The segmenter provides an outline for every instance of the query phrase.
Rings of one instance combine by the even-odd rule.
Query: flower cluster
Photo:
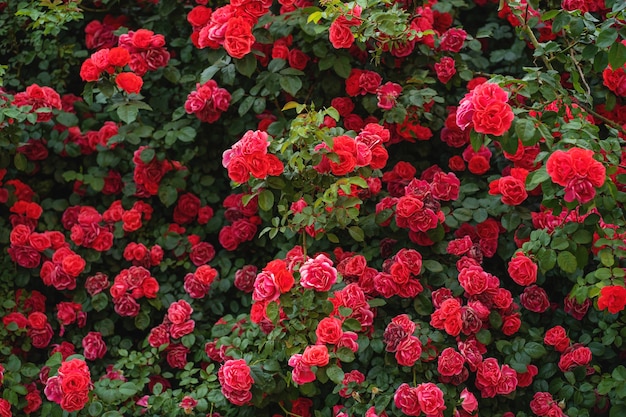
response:
[[[161,263],[164,255],[163,249],[159,245],[155,245],[148,249],[143,243],[129,242],[124,249],[123,254],[124,259],[130,262],[135,266],[140,266],[146,268],[157,266]]]
[[[48,286],[52,286],[58,290],[72,290],[76,288],[77,281],[77,277],[82,273],[86,266],[86,262],[84,258],[70,249],[66,246],[63,246],[53,252],[51,260],[44,261],[40,270],[40,276],[44,284]]]
[[[102,21],[96,20],[90,21],[85,27],[85,42],[88,49],[112,48],[118,44],[118,37],[114,32],[122,26],[126,26],[128,19],[126,15],[116,16],[106,14]]]
[[[267,152],[270,145],[269,135],[265,132],[248,130],[241,139],[230,148],[223,153],[222,162],[223,167],[227,169],[229,178],[236,183],[240,184],[245,183],[252,177],[260,179],[264,179],[268,176],[278,176],[283,172],[284,168],[283,164],[277,156]]]
[[[102,48],[95,52],[82,63],[80,74],[82,80],[88,82],[98,82],[103,74],[115,75],[115,83],[120,89],[129,93],[139,93],[143,84],[142,78],[133,72],[120,72],[131,60],[131,56],[128,49],[123,47],[115,47],[111,48]]]
[[[131,266],[130,268],[124,269],[116,276],[110,289],[110,293],[113,298],[114,307],[116,312],[121,316],[136,316],[139,312],[140,306],[137,300],[143,297],[150,298],[156,298],[159,288],[159,284],[155,278],[151,276],[149,271],[143,267],[139,266]]]
[[[153,196],[157,194],[160,183],[166,173],[174,169],[178,169],[179,165],[177,161],[159,160],[155,154],[147,162],[142,159],[142,153],[150,148],[146,146],[141,146],[134,152],[133,161],[135,165],[133,176],[134,181],[137,185],[137,190],[136,194],[139,196]]]
[[[51,120],[53,115],[52,110],[55,109],[61,109],[61,96],[53,89],[46,86],[40,86],[36,84],[32,84],[26,88],[24,92],[20,92],[15,95],[12,102],[12,105],[17,106],[30,106],[30,113],[36,113],[37,117],[36,122],[46,122]]]
[[[212,123],[216,122],[225,111],[228,110],[231,98],[230,94],[226,89],[218,87],[217,82],[212,79],[201,85],[197,83],[196,90],[191,92],[188,96],[184,106],[185,110],[188,114],[195,114],[196,117],[203,122]]]
[[[113,246],[113,234],[111,229],[108,224],[102,225],[103,217],[94,207],[86,206],[73,206],[66,209],[62,217],[62,221],[64,228],[70,231],[70,238],[74,244],[102,252],[108,251]]]
[[[417,360],[419,360],[422,353],[422,344],[418,337],[414,336],[416,325],[406,314],[402,314],[393,318],[386,328],[383,335],[386,351],[395,353],[395,358],[399,365],[404,366],[413,366]]]
[[[442,417],[444,411],[447,408],[444,402],[443,391],[434,383],[428,382],[420,384],[415,387],[412,387],[405,383],[401,384],[395,392],[394,397],[394,403],[402,412],[408,416],[420,416],[423,412],[426,417]]]
[[[503,135],[511,126],[514,116],[511,106],[508,103],[509,98],[508,93],[496,84],[485,82],[474,87],[460,102],[456,114],[456,123],[463,131],[468,127],[472,127],[476,132],[490,135],[499,136]]]
[[[596,188],[601,187],[604,183],[606,179],[606,168],[602,163],[594,159],[594,152],[590,150],[574,147],[565,151],[557,150],[550,155],[546,163],[546,171],[554,183],[565,187],[565,193],[564,197],[565,201],[570,202],[577,201],[582,204],[587,203],[595,197],[596,192]]]
[[[231,223],[222,227],[219,233],[219,242],[226,250],[231,251],[235,250],[241,243],[252,240],[256,234],[258,225],[262,222],[258,214],[258,198],[256,195],[245,204],[243,202],[244,194],[230,194],[223,202],[225,209],[225,217],[227,221]]]
[[[72,359],[62,363],[56,376],[49,377],[46,381],[44,392],[48,400],[52,401],[60,405],[65,411],[72,412],[83,409],[89,398],[89,393],[93,386],[90,371],[85,361],[78,359]]]
[[[374,288],[378,294],[386,298],[390,298],[396,295],[405,298],[414,298],[423,291],[423,287],[418,278],[422,268],[422,256],[417,250],[403,248],[391,258],[386,261],[383,265],[383,271],[376,274],[373,279]]]
[[[207,295],[211,285],[218,275],[218,271],[208,265],[202,265],[197,268],[195,272],[186,274],[184,280],[184,288],[191,298],[198,299],[204,298]]]
[[[170,54],[165,47],[165,39],[163,35],[158,34],[146,29],[140,29],[136,31],[129,31],[128,33],[120,35],[118,42],[119,46],[127,50],[130,55],[130,60],[129,64],[130,68],[136,76],[141,77],[145,75],[148,71],[153,71],[166,66],[170,58]]]
[[[178,339],[193,332],[195,325],[195,321],[190,317],[194,310],[189,303],[184,300],[180,300],[170,304],[162,323],[151,330],[148,339],[149,344],[154,347],[158,347],[170,344],[170,339]]]

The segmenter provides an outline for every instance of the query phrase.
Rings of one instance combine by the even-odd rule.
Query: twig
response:
[[[591,91],[590,87],[587,82],[583,73],[582,70],[578,64],[577,60],[575,58],[573,49],[570,49],[569,51],[571,59],[576,67],[582,81],[586,89],[586,91],[588,98],[591,98]]]
[[[590,114],[595,118],[597,118],[601,120],[608,125],[619,131],[621,133],[625,135],[626,135],[626,129],[617,123],[601,115],[585,105],[586,104],[578,103],[579,106],[584,110]]]

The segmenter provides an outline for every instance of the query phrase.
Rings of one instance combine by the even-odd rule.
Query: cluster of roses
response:
[[[609,90],[613,92],[618,96],[622,97],[626,97],[626,64],[619,68],[613,69],[610,64],[603,70],[602,77],[603,75],[603,83]],[[622,40],[621,43],[626,47],[626,40]]]
[[[45,306],[39,306],[33,305],[33,311],[30,312],[27,317],[19,311],[15,311],[8,314],[3,317],[2,321],[4,325],[8,330],[15,331],[26,328],[27,336],[31,339],[33,347],[42,349],[48,346],[54,334],[51,324],[48,321],[45,311]],[[13,326],[9,326],[13,323]]]
[[[114,236],[113,236],[111,224],[101,224],[104,220],[103,216],[93,207],[89,206],[71,206],[65,210],[61,219],[63,225],[65,229],[70,231],[70,238],[74,244],[101,252],[105,252],[112,247]]]
[[[523,168],[510,168],[510,174],[497,179],[490,182],[489,187],[489,195],[501,195],[501,200],[503,204],[514,206],[520,205],[528,196],[525,185],[525,182],[529,172]]]
[[[467,336],[473,336],[482,329],[489,326],[489,316],[496,311],[502,319],[501,331],[508,336],[515,334],[519,329],[521,322],[518,306],[513,302],[511,291],[500,287],[500,279],[485,271],[475,259],[464,256],[456,263],[459,271],[458,279],[459,283],[464,290],[467,298],[467,305],[462,305],[461,301],[453,296],[451,290],[444,288],[438,289],[432,293],[432,299],[435,311],[431,316],[430,324],[435,328],[444,330],[450,335],[455,337],[462,333]]]
[[[262,52],[266,48],[271,48],[271,59],[280,59],[285,60],[290,67],[302,71],[304,71],[307,65],[310,60],[310,56],[303,52],[298,48],[292,47],[293,39],[293,34],[289,34],[288,36],[275,40],[272,45],[266,45],[260,44]],[[268,56],[264,58],[256,57],[262,65],[267,66],[269,62]]]
[[[82,410],[89,399],[89,393],[93,387],[89,368],[83,359],[72,359],[62,363],[56,376],[49,377],[46,381],[44,392],[48,400],[59,404],[64,411],[71,412]]]
[[[151,329],[148,339],[150,346],[157,348],[163,345],[169,345],[171,339],[179,339],[186,335],[191,334],[195,327],[195,321],[190,317],[194,310],[186,300],[179,300],[169,305],[168,311],[161,324]]]
[[[251,388],[254,383],[254,379],[252,378],[250,368],[244,359],[229,359],[223,364],[218,371],[218,379],[221,385],[221,390],[226,399],[233,404],[241,406],[249,403],[252,398]]]
[[[423,287],[418,278],[422,268],[422,257],[420,253],[413,249],[402,248],[392,257],[386,260],[383,264],[382,271],[377,273],[373,278],[373,285],[376,293],[386,298],[390,298],[397,295],[403,298],[414,298],[423,291]]]
[[[258,198],[256,195],[245,204],[243,202],[244,194],[231,194],[224,199],[223,204],[225,209],[224,217],[230,224],[223,226],[220,230],[218,237],[220,243],[224,249],[231,251],[235,250],[241,243],[252,240],[256,236],[257,228],[261,223],[261,219],[258,215]]]
[[[102,215],[104,221],[112,226],[118,222],[122,222],[122,230],[128,233],[136,231],[142,227],[143,221],[147,222],[151,219],[153,211],[153,207],[149,204],[141,200],[136,201],[129,210],[124,209],[121,200],[115,200]]]
[[[251,51],[256,39],[252,32],[253,27],[261,16],[265,15],[270,9],[272,2],[267,0],[237,0],[224,6],[212,10],[203,6],[197,6],[192,10],[193,14],[188,19],[193,29],[192,40],[198,48],[208,47],[214,49],[222,46],[228,54],[234,58],[241,59]]]
[[[475,260],[480,263],[484,257],[490,258],[495,255],[498,245],[499,234],[503,229],[500,223],[493,218],[489,218],[475,226],[468,223],[463,223],[454,233],[455,239],[450,242],[447,247],[447,252],[452,255],[459,256],[467,256]]]
[[[395,353],[395,358],[399,365],[412,367],[417,362],[422,354],[422,344],[418,337],[414,336],[416,328],[415,323],[411,320],[407,314],[402,314],[392,318],[390,323],[386,326],[383,336],[385,351]]]
[[[443,413],[446,408],[443,396],[443,391],[435,384],[431,382],[419,384],[415,387],[411,387],[406,383],[401,384],[396,391],[394,395],[394,403],[402,412],[408,416],[420,416],[423,412],[426,417],[443,417]]]
[[[73,144],[78,145],[81,154],[85,155],[89,155],[97,151],[98,146],[104,147],[112,149],[116,144],[109,144],[109,139],[118,134],[118,124],[111,121],[105,121],[101,127],[97,130],[90,130],[83,134],[77,126],[67,128],[68,132],[68,136],[63,143],[68,144]],[[107,185],[106,178],[102,193],[113,194],[115,190],[119,192],[121,190],[121,176],[118,182],[120,185],[116,186]],[[64,150],[61,155],[66,155],[68,150]]]
[[[209,206],[202,206],[199,198],[193,193],[188,192],[179,196],[173,214],[173,218],[174,222],[180,225],[183,225],[191,223],[195,220],[201,225],[205,225],[210,221],[214,214],[213,209]]]
[[[10,242],[10,246],[7,251],[13,261],[19,265],[26,268],[36,268],[40,263],[43,252],[49,249],[55,250],[66,245],[65,238],[60,232],[56,231],[34,232],[38,220],[42,213],[42,209],[38,204],[24,201],[18,201],[9,209],[13,213],[10,218],[13,227],[9,236]]]
[[[450,28],[438,38],[439,43],[438,48],[439,51],[446,52],[458,53],[463,47],[467,34],[463,29],[457,28]],[[456,73],[455,62],[454,58],[447,56],[443,56],[434,66],[437,77],[442,84],[447,84]]]
[[[177,161],[170,161],[165,159],[161,160],[155,155],[146,163],[141,158],[142,152],[151,149],[147,146],[141,146],[134,152],[133,161],[135,168],[133,174],[133,179],[137,187],[136,194],[139,197],[149,197],[157,195],[160,183],[166,173],[172,170],[178,170],[182,168],[181,164]]]
[[[203,122],[212,123],[216,122],[224,112],[228,110],[230,104],[231,96],[227,90],[219,87],[216,81],[211,79],[203,84],[196,84],[196,89],[188,95],[184,105],[185,111],[189,114],[195,114],[196,117]]]
[[[533,397],[530,403],[530,407],[532,412],[539,417],[567,417],[557,401],[554,400],[551,393],[547,392],[536,392]]]
[[[477,85],[465,95],[456,111],[456,123],[463,131],[469,127],[473,128],[476,132],[490,135],[499,136],[503,135],[511,126],[514,116],[511,106],[508,103],[509,98],[507,93],[497,84],[485,82]]]
[[[187,236],[187,241],[191,244],[191,248],[189,252],[189,258],[194,265],[199,267],[208,263],[215,257],[215,249],[213,245],[209,242],[201,241],[201,238],[197,235],[191,235]]]
[[[51,259],[43,262],[40,271],[40,276],[44,284],[48,286],[52,286],[58,290],[72,290],[76,288],[76,283],[77,277],[84,271],[86,264],[85,259],[70,249],[68,244],[54,251]]]
[[[590,349],[579,343],[572,344],[565,329],[561,326],[554,326],[546,331],[544,338],[544,343],[548,346],[552,346],[556,351],[562,353],[558,363],[559,369],[563,372],[571,371],[575,368],[582,366],[586,367],[588,376],[596,371],[589,365],[592,358],[592,353]]]
[[[600,295],[598,299],[598,309],[603,310],[608,309],[609,313],[613,314],[617,314],[626,308],[626,288],[622,286],[616,285],[607,285],[600,290]]]
[[[148,249],[143,243],[129,242],[124,249],[123,254],[124,259],[132,263],[133,266],[140,266],[145,268],[149,268],[160,264],[164,255],[163,249],[159,245],[155,245]]]
[[[129,67],[137,76],[141,77],[149,71],[153,71],[166,66],[171,56],[165,47],[165,40],[164,36],[160,34],[156,34],[152,31],[145,29],[140,29],[126,33],[119,36],[118,45],[128,51],[130,55]]]
[[[604,183],[606,179],[606,168],[601,162],[594,159],[594,152],[590,150],[573,147],[566,151],[558,150],[552,153],[549,157],[546,163],[546,171],[554,183],[565,187],[564,201],[569,202],[577,201],[582,204],[589,202],[594,198],[596,192],[595,188],[601,187]]]
[[[129,64],[131,60],[131,56],[128,49],[120,46],[111,48],[102,48],[96,51],[82,63],[80,71],[80,76],[83,81],[88,82],[96,82],[100,80],[103,74],[115,75],[115,82],[119,89],[129,93],[139,93],[143,84],[142,78],[133,72],[121,72],[125,66]]]
[[[281,161],[276,155],[267,152],[267,150],[270,145],[269,135],[265,132],[257,130],[256,131],[248,130],[239,141],[223,153],[222,162],[223,167],[227,169],[229,178],[236,183],[242,184],[248,181],[251,176],[260,179],[264,179],[268,176],[277,176],[283,173],[284,167]]]
[[[130,268],[124,269],[116,276],[110,289],[110,293],[113,298],[114,308],[116,312],[121,316],[131,317],[136,316],[139,312],[140,306],[137,300],[143,297],[150,298],[156,298],[159,288],[158,280],[151,276],[149,271],[143,267],[139,266],[131,266]]]
[[[24,106],[29,106],[30,108],[29,112],[37,115],[36,121],[39,123],[50,121],[52,118],[52,110],[55,109],[60,110],[62,107],[61,96],[53,89],[46,86],[40,86],[36,84],[32,84],[26,88],[24,92],[16,93],[13,98],[12,105],[17,107]]]
[[[188,293],[191,298],[198,299],[204,298],[207,295],[211,285],[214,281],[218,274],[217,270],[208,265],[202,265],[197,268],[195,272],[186,274],[184,280],[184,290]]]
[[[334,137],[330,147],[324,142],[315,146],[315,150],[330,153],[335,157],[329,157],[324,152],[320,163],[313,167],[320,173],[331,173],[337,176],[341,176],[349,174],[359,167],[364,167],[368,166],[373,169],[383,169],[387,162],[388,154],[384,144],[389,141],[390,135],[389,130],[378,124],[374,123],[369,123],[363,128],[355,138],[345,135]]]
[[[433,241],[428,236],[426,232],[437,227],[444,222],[445,216],[441,209],[441,201],[452,201],[458,198],[460,187],[460,181],[454,173],[445,173],[436,165],[424,171],[420,179],[412,178],[408,181],[408,174],[415,172],[413,168],[408,168],[404,163],[400,168],[392,170],[391,174],[383,173],[383,182],[388,182],[389,196],[383,198],[376,206],[376,212],[381,213],[386,210],[393,210],[393,217],[400,228],[409,228],[409,238],[415,243],[425,246],[432,245]],[[391,216],[381,222],[382,226],[390,224]]]
[[[74,302],[63,301],[58,303],[56,307],[57,311],[57,319],[61,325],[60,336],[64,336],[63,335],[65,331],[65,327],[75,323],[81,328],[85,326],[87,318],[87,314],[82,309],[82,304]]]
[[[281,295],[287,293],[293,288],[295,281],[292,265],[288,264],[285,260],[277,259],[268,263],[257,275],[254,282],[254,287],[252,295],[253,304],[251,308],[250,317],[252,322],[260,325],[263,330],[269,333],[273,327],[271,320],[267,316],[266,312],[267,306],[270,302],[278,302]]]
[[[128,16],[124,15],[118,16],[108,14],[104,16],[103,21],[95,20],[90,21],[85,27],[85,43],[87,48],[89,49],[112,48],[118,44],[118,37],[114,32],[121,27],[126,25],[128,21]]]

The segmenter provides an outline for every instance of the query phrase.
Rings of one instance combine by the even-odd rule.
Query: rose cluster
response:
[[[546,171],[554,183],[565,187],[565,193],[564,197],[565,201],[570,202],[577,201],[582,204],[589,202],[595,197],[596,189],[602,186],[606,179],[606,168],[601,162],[594,159],[594,152],[590,150],[573,147],[566,151],[558,150],[550,154],[546,164]]]
[[[197,268],[195,272],[186,274],[184,280],[184,289],[191,298],[198,299],[204,298],[207,295],[211,285],[218,275],[218,271],[208,265],[202,265]]]
[[[373,278],[373,285],[376,293],[386,298],[390,298],[397,295],[403,298],[414,298],[423,291],[423,287],[418,278],[422,268],[422,256],[417,250],[402,248],[395,255],[384,262],[382,271],[377,273]]]
[[[170,58],[170,54],[165,47],[165,39],[163,35],[155,33],[146,29],[140,29],[136,31],[129,31],[128,33],[120,35],[118,42],[119,47],[126,49],[130,55],[129,67],[137,77],[142,77],[149,71],[153,71],[166,66]]]
[[[70,230],[70,238],[74,244],[95,250],[101,252],[106,252],[112,247],[114,238],[110,224],[101,225],[104,220],[103,216],[93,207],[89,206],[71,206],[64,211],[61,221],[65,229]]]
[[[121,316],[134,317],[139,313],[140,306],[137,300],[143,297],[150,298],[156,298],[159,288],[159,284],[155,278],[151,276],[149,271],[143,267],[139,266],[131,266],[130,268],[124,269],[116,276],[110,289],[110,293],[113,298],[114,308],[116,312]]]
[[[420,384],[415,387],[411,387],[406,383],[401,384],[394,393],[394,403],[402,412],[408,416],[420,416],[423,412],[426,417],[443,417],[443,411],[447,408],[444,402],[443,391],[434,383],[429,382]]]
[[[40,86],[37,84],[32,84],[26,88],[24,92],[20,92],[15,95],[12,102],[12,106],[29,106],[30,108],[29,112],[37,115],[36,122],[46,122],[52,120],[52,110],[55,109],[60,110],[62,106],[60,95],[52,88],[45,86]]]
[[[395,353],[395,358],[399,365],[412,367],[419,359],[422,353],[422,345],[418,337],[414,336],[416,325],[407,314],[402,314],[393,318],[384,330],[383,337],[386,351]]]
[[[464,131],[467,127],[472,127],[476,132],[496,136],[502,136],[511,126],[514,116],[511,106],[508,103],[509,98],[508,93],[496,84],[485,82],[474,87],[460,102],[456,114],[456,121],[458,126]]]
[[[135,266],[141,266],[145,268],[149,268],[160,264],[164,255],[163,249],[159,245],[155,245],[148,249],[143,243],[129,242],[124,249],[123,254],[124,259],[130,262]]]
[[[95,20],[90,21],[85,27],[85,42],[88,49],[112,48],[118,44],[118,36],[113,33],[122,26],[126,26],[128,19],[127,15],[115,16],[108,14],[104,16],[103,21]]]
[[[119,46],[111,48],[101,48],[95,52],[83,62],[80,71],[80,76],[83,81],[90,82],[96,82],[100,80],[103,74],[114,76],[115,82],[119,89],[128,93],[139,93],[143,84],[142,77],[132,72],[121,72],[123,68],[131,62],[131,56],[128,48]]]
[[[184,104],[185,110],[188,114],[195,114],[196,117],[203,122],[212,123],[216,122],[225,111],[228,110],[231,98],[230,94],[226,89],[218,87],[217,82],[211,79],[203,84],[196,84],[196,90],[189,93]]]
[[[89,400],[89,393],[93,386],[89,369],[85,361],[78,359],[72,359],[62,363],[56,376],[49,377],[46,381],[44,392],[48,400],[52,401],[60,405],[63,410],[70,412],[81,410]]]
[[[223,167],[227,169],[229,178],[236,183],[241,184],[245,183],[252,177],[260,179],[264,179],[268,176],[278,176],[283,172],[284,168],[283,164],[277,156],[267,152],[270,145],[269,135],[265,132],[248,130],[231,148],[223,152],[222,163]]]
[[[229,223],[221,228],[218,236],[220,244],[228,251],[233,251],[243,242],[250,241],[255,237],[258,225],[261,224],[261,219],[258,215],[258,198],[256,195],[245,204],[243,203],[244,194],[232,194],[224,199],[223,205],[226,210],[224,216]]]
[[[146,150],[151,149],[147,146],[141,146],[134,152],[133,161],[135,167],[133,175],[133,179],[137,186],[136,195],[140,197],[147,197],[156,195],[161,181],[166,173],[174,169],[179,169],[180,165],[177,161],[161,160],[155,155],[147,161],[142,160],[142,153]]]
[[[161,324],[151,329],[148,339],[149,344],[153,347],[157,347],[170,344],[170,339],[178,339],[193,332],[195,325],[195,321],[190,317],[194,310],[186,300],[180,300],[170,304],[166,315]]]

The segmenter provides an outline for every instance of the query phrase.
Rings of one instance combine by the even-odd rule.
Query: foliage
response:
[[[622,416],[626,410],[626,312],[625,254],[626,4],[612,0],[517,1],[459,0],[403,1],[376,0],[185,2],[173,0],[97,1],[0,2],[0,241],[6,247],[1,256],[0,415],[91,416],[361,416]]]

